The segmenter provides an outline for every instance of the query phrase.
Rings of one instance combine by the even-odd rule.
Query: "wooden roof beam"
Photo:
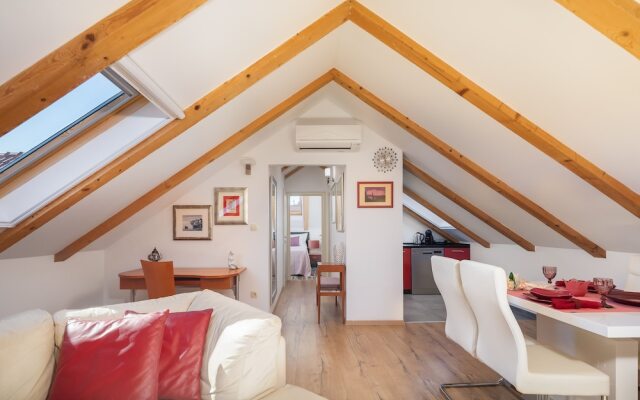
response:
[[[90,194],[119,175],[154,151],[182,133],[231,100],[332,31],[346,21],[349,9],[348,3],[343,3],[332,10],[273,50],[250,66],[210,92],[185,110],[185,119],[174,120],[97,171],[51,201],[15,226],[0,233],[0,252],[2,252]]]
[[[404,158],[403,163],[404,169],[414,175],[424,183],[431,187],[468,212],[488,225],[492,228],[511,240],[527,251],[535,251],[535,245],[525,239],[516,233],[463,198],[428,174],[410,161]]]
[[[336,69],[333,69],[334,81],[359,98],[371,107],[387,117],[401,127],[445,157],[505,197],[593,256],[602,258],[606,257],[606,251],[602,248],[517,191],[468,158],[424,128],[373,94],[353,80]]]
[[[17,75],[0,86],[0,137],[68,93],[89,78],[98,73],[143,43],[206,2],[206,0],[132,0]]]
[[[444,238],[453,243],[459,243],[459,240],[452,235],[440,228],[417,213],[405,205],[403,205],[403,210],[409,215],[416,220],[429,228]]]
[[[73,242],[54,255],[54,262],[64,261],[113,229],[144,208],[229,151],[260,130],[324,86],[331,81],[331,73],[326,73],[321,76],[237,132],[161,183]],[[296,172],[295,168],[288,176]]]
[[[490,247],[490,243],[466,227],[461,223],[423,198],[406,186],[404,186],[403,191],[405,194],[447,222],[470,238],[484,247],[488,248]]]
[[[573,13],[585,22],[606,36],[637,58],[640,59],[640,4],[633,0],[557,0],[555,1]]]
[[[294,168],[291,171],[287,172],[284,178],[285,179],[287,179],[295,174],[304,168],[304,166],[298,166]]]
[[[351,21],[378,39],[478,108],[544,153],[577,175],[640,219],[640,195],[620,182],[536,125],[466,77],[415,41],[358,2],[353,0],[349,17]],[[583,0],[583,3],[594,4],[600,0]]]

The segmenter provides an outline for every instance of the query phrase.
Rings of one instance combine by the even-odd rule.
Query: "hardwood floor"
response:
[[[415,323],[404,326],[358,326],[341,324],[341,308],[334,306],[334,298],[323,299],[321,324],[317,324],[314,281],[288,281],[274,313],[283,321],[283,334],[287,342],[287,382],[306,388],[331,400],[352,399],[356,400],[377,399],[442,399],[439,389],[440,383],[455,382],[484,382],[497,380],[498,376],[444,336],[444,323]],[[462,389],[450,392],[455,399],[485,399],[489,400],[514,399],[513,395],[504,388]]]

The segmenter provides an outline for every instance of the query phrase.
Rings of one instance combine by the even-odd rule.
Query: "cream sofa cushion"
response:
[[[201,391],[203,399],[220,400],[239,400],[252,399],[274,390],[278,383],[277,364],[280,341],[281,322],[278,317],[214,292],[206,290],[197,295],[188,310],[199,310],[213,307],[214,311],[207,334],[201,374]]]
[[[54,337],[53,322],[50,314],[42,310],[31,310],[0,320],[0,400],[42,400],[46,399],[53,373],[54,366],[53,349]]]
[[[199,292],[190,292],[162,298],[126,303],[75,310],[62,310],[55,313],[53,317],[55,328],[55,345],[58,350],[63,339],[66,326],[67,320],[71,318],[85,320],[94,320],[113,319],[122,317],[125,311],[129,310],[141,313],[147,313],[166,310],[167,309],[171,312],[176,312],[187,311],[187,309]]]

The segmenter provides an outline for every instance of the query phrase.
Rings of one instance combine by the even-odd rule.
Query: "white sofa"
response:
[[[209,290],[204,290],[158,299],[104,306],[78,310],[61,310],[52,316],[43,310],[31,310],[0,321],[0,400],[45,400],[51,383],[58,348],[63,338],[66,322],[69,318],[84,319],[110,319],[122,316],[126,310],[141,312],[150,312],[168,309],[174,312],[213,308],[214,312],[208,330],[200,379],[202,399],[225,400],[263,399],[268,400],[320,400],[324,398],[292,385],[286,385],[285,343],[281,333],[281,322],[278,317]]]

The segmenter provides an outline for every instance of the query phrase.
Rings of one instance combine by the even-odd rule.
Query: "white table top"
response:
[[[606,313],[602,312],[574,313],[557,310],[546,305],[517,297],[512,295],[508,295],[508,300],[511,305],[520,309],[545,316],[585,330],[604,337],[620,339],[629,338],[640,339],[640,312],[610,312]]]

